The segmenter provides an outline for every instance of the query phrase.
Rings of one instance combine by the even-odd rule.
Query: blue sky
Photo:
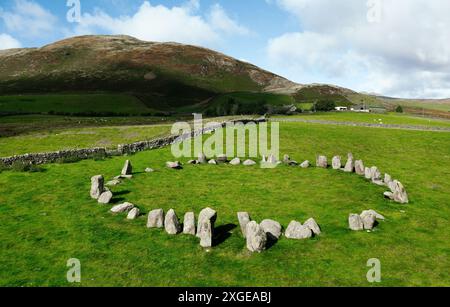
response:
[[[68,11],[67,0],[1,0],[0,5],[0,49],[20,47],[38,47],[70,36],[86,34],[126,34],[148,41],[174,41],[204,46],[250,62],[300,83],[330,83],[358,90],[400,97],[439,98],[450,97],[450,19],[450,1],[442,0],[236,0],[81,0],[81,17],[79,22],[69,22],[66,17]]]

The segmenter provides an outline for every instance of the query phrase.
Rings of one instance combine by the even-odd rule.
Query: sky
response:
[[[338,85],[358,91],[405,98],[450,98],[450,1],[446,0],[116,0],[0,0],[0,49],[24,47],[39,47],[71,36],[91,34],[124,34],[148,41],[172,41],[206,47],[254,64],[301,84],[322,83]]]

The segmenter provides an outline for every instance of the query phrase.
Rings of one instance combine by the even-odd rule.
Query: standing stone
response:
[[[267,220],[263,220],[260,224],[260,227],[263,229],[267,236],[269,238],[273,240],[277,240],[281,237],[282,231],[282,227],[280,223],[276,221],[268,219],[265,219]]]
[[[98,199],[103,192],[105,191],[104,184],[104,178],[102,175],[98,175],[91,178],[91,187],[90,194],[91,198],[96,199]]]
[[[164,226],[164,213],[163,209],[158,209],[151,211],[148,215],[147,228],[163,228]]]
[[[332,163],[332,167],[334,170],[338,170],[342,168],[341,157],[339,156],[335,156],[334,158],[333,156]]]
[[[356,214],[350,214],[349,219],[349,228],[354,231],[359,231],[364,230],[364,226],[363,221],[360,215]]]
[[[267,241],[267,236],[265,232],[260,225],[259,225],[254,221],[248,223],[246,229],[247,249],[251,251],[252,252],[261,252],[265,250]]]
[[[365,169],[364,164],[362,160],[358,160],[356,161],[355,162],[355,170],[356,174],[363,176],[365,175]]]
[[[278,162],[277,158],[274,156],[276,155],[270,154],[267,160],[267,163],[272,164],[277,164]]]
[[[372,215],[378,220],[385,220],[385,217],[374,210],[366,210],[362,212],[360,216],[363,218],[368,215]]]
[[[136,208],[131,209],[127,216],[127,219],[130,220],[134,220],[138,218],[140,214],[140,212],[139,208],[135,207]]]
[[[217,218],[217,212],[210,208],[206,208],[201,211],[198,218],[197,237],[201,238],[200,239],[200,245],[203,247],[212,247],[213,243],[214,224]]]
[[[202,153],[198,155],[198,163],[201,164],[205,164],[207,163],[207,159],[205,155]]]
[[[308,161],[304,161],[300,166],[305,169],[310,167],[310,162]]]
[[[217,162],[220,163],[224,163],[228,162],[228,160],[227,155],[223,154],[219,155],[217,157]]]
[[[128,160],[127,160],[124,165],[122,170],[121,175],[124,176],[132,175],[132,166],[130,161]]]
[[[283,163],[288,164],[291,160],[290,156],[288,155],[284,155],[283,162]]]
[[[317,167],[322,168],[326,168],[328,167],[328,163],[327,158],[326,156],[318,156],[317,159],[316,163]]]
[[[241,160],[239,158],[235,158],[230,161],[230,165],[235,166],[239,165],[241,164]]]
[[[353,154],[351,153],[348,154],[348,159],[346,164],[344,168],[344,172],[351,173],[353,173],[355,169],[354,160]]]
[[[373,166],[370,171],[371,173],[371,177],[372,181],[380,181],[381,179],[381,174],[377,167],[375,166]]]
[[[385,185],[389,187],[392,181],[393,181],[391,176],[390,175],[386,173],[384,177],[384,183],[387,184]]]
[[[302,225],[301,223],[296,221],[292,221],[286,230],[285,234],[286,238],[291,239],[296,239],[298,240],[311,238],[313,234],[310,228],[307,226]]]
[[[317,223],[313,218],[309,218],[304,224],[304,226],[306,226],[310,228],[313,233],[313,234],[317,236],[321,234],[321,230],[319,225]]]
[[[102,193],[98,199],[98,203],[103,204],[109,204],[113,197],[113,193],[110,191],[106,191]]]
[[[178,170],[182,168],[182,166],[180,162],[176,161],[177,162],[166,162],[166,166],[169,168]]]
[[[360,216],[363,223],[363,226],[365,230],[373,230],[374,227],[376,222],[376,217],[372,214],[367,214]]]
[[[370,180],[372,177],[371,168],[367,167],[365,167],[365,178]]]
[[[246,229],[247,225],[251,220],[249,214],[246,212],[238,212],[237,214],[239,223],[243,237],[246,238]]]
[[[208,162],[208,164],[213,165],[217,165],[218,163],[216,160],[212,159]]]
[[[173,209],[170,209],[166,214],[164,223],[166,232],[170,235],[174,235],[178,234],[181,230],[181,228],[178,217]]]
[[[195,214],[192,212],[187,212],[184,217],[183,232],[185,234],[194,235],[194,236],[196,235],[195,218]]]
[[[391,184],[393,187],[393,200],[398,203],[404,204],[409,203],[409,200],[407,192],[402,183],[396,180]]]
[[[248,159],[250,160],[246,160],[243,164],[245,166],[253,166],[257,164],[255,161]]]
[[[125,203],[114,206],[111,210],[111,212],[116,213],[120,213],[127,212],[134,208],[135,206],[131,203],[125,202]]]

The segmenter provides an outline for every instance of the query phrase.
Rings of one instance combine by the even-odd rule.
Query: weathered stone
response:
[[[275,156],[276,155],[270,154],[267,160],[267,163],[272,164],[278,164],[278,160],[277,159]]]
[[[384,177],[384,183],[387,184],[385,185],[389,187],[392,181],[393,181],[391,176],[390,175],[386,173]]]
[[[106,183],[106,186],[116,186],[120,184],[122,182],[118,179],[114,179]]]
[[[104,178],[102,175],[98,175],[91,178],[91,187],[90,194],[91,198],[96,199],[98,199],[103,192],[105,191],[104,184]]]
[[[368,215],[372,215],[378,220],[385,220],[385,217],[374,210],[370,209],[372,210],[366,210],[362,212],[360,216],[363,218],[364,217]]]
[[[145,171],[147,173],[152,173],[155,171],[151,168],[146,168]]]
[[[127,212],[134,208],[135,206],[133,204],[126,202],[125,203],[114,206],[111,210],[111,212],[116,213],[120,213]]]
[[[235,158],[230,161],[230,165],[235,166],[239,165],[241,164],[241,160],[239,158]]]
[[[363,176],[365,175],[365,169],[364,164],[362,160],[358,160],[356,161],[355,162],[355,170],[356,174]]]
[[[102,193],[98,199],[98,203],[103,204],[109,204],[113,197],[113,193],[110,191],[106,191]]]
[[[185,214],[184,218],[183,229],[183,233],[185,234],[194,235],[195,237],[196,233],[195,219],[195,215],[193,212],[189,212]]]
[[[264,154],[262,157],[262,161],[260,162],[264,163],[267,163],[267,158]]]
[[[134,220],[138,218],[140,214],[140,209],[136,207],[132,209],[131,209],[128,214],[127,217],[128,220]]]
[[[335,156],[334,158],[333,156],[332,163],[332,167],[334,170],[338,170],[342,168],[341,157],[339,156]]]
[[[182,166],[180,162],[176,161],[174,162],[166,162],[166,166],[169,168],[173,169],[177,169],[177,170],[182,168]]]
[[[273,240],[277,240],[281,237],[282,233],[282,227],[280,223],[276,221],[268,219],[264,220],[260,223],[260,226],[264,231],[267,235],[267,237]]]
[[[286,238],[291,239],[299,239],[297,240],[310,238],[314,235],[313,234],[312,230],[307,226],[302,225],[301,223],[296,221],[292,221],[286,230],[285,234]]]
[[[371,168],[367,167],[365,167],[365,178],[370,180],[372,177],[372,175]]]
[[[217,165],[218,163],[216,160],[212,159],[210,160],[209,160],[208,164],[213,165]]]
[[[300,166],[305,169],[310,167],[310,162],[308,161],[304,161]]]
[[[227,155],[223,154],[219,155],[217,157],[217,162],[220,163],[224,163],[228,162],[228,158]]]
[[[312,218],[309,218],[304,224],[304,226],[306,226],[310,228],[313,233],[313,234],[317,236],[321,234],[321,230],[320,227],[316,221]]]
[[[364,230],[364,224],[362,219],[360,215],[356,214],[350,214],[349,219],[349,228],[354,231],[359,231]]]
[[[247,249],[251,251],[252,252],[261,252],[265,250],[267,241],[267,237],[266,233],[260,225],[259,225],[254,221],[248,223],[246,227],[246,231]]]
[[[288,164],[291,160],[290,156],[288,155],[284,155],[283,162],[283,163]]]
[[[394,191],[393,192],[393,200],[398,203],[404,204],[409,203],[409,200],[407,192],[402,183],[397,180],[394,180],[392,186]]]
[[[128,160],[126,160],[122,170],[121,175],[132,175],[132,166],[130,161]]]
[[[373,230],[374,227],[376,223],[376,217],[372,214],[366,214],[361,216],[361,221],[362,219],[364,229],[367,230]]]
[[[352,153],[350,153],[349,152],[348,157],[346,164],[344,168],[344,172],[351,173],[353,173],[355,170],[354,158]]]
[[[247,225],[251,221],[250,216],[247,212],[238,212],[237,217],[238,217],[239,225],[241,228],[242,236],[245,238],[246,235]]]
[[[381,180],[381,174],[377,167],[375,166],[373,166],[370,171],[371,173],[371,177],[372,181],[377,181]]]
[[[328,168],[328,164],[327,157],[325,156],[318,156],[316,162],[316,166],[320,168]]]
[[[201,211],[198,218],[197,237],[201,238],[200,239],[200,245],[203,247],[212,247],[213,243],[214,225],[217,218],[217,212],[210,208],[206,208]]]
[[[164,213],[163,209],[158,209],[151,211],[148,215],[147,228],[163,228],[164,226]]]
[[[372,183],[379,186],[385,186],[385,184],[383,180],[372,180]]]
[[[394,193],[388,191],[384,193],[384,197],[388,199],[393,200],[394,198]]]
[[[164,224],[166,232],[171,235],[175,235],[179,233],[181,230],[181,226],[179,222],[179,220],[174,210],[172,209],[171,209],[166,213]]]
[[[205,155],[202,153],[198,155],[198,163],[201,164],[205,164],[207,163],[207,159]]]
[[[243,165],[246,166],[253,166],[257,164],[255,161],[249,159],[249,160],[244,161]]]

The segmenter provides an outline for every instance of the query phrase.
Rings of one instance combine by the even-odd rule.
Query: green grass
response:
[[[53,95],[32,95],[0,96],[0,113],[69,113],[73,114],[94,113],[109,113],[116,114],[139,115],[155,111],[149,108],[142,102],[131,95],[119,94],[55,94]]]
[[[433,126],[450,127],[450,121],[442,119],[440,120],[428,118],[422,118],[404,114],[394,113],[382,114],[366,113],[344,112],[338,112],[320,113],[313,114],[304,114],[287,117],[290,118],[297,118],[307,120],[321,120],[343,122],[365,123],[376,124],[414,125],[423,126]],[[272,118],[286,118],[286,116],[275,116]]]
[[[366,279],[368,258],[379,258],[382,265],[382,286],[450,286],[449,208],[450,172],[445,161],[449,160],[450,142],[447,133],[376,129],[357,127],[339,127],[297,123],[281,123],[281,151],[300,161],[307,159],[314,161],[316,153],[344,155],[350,151],[370,165],[375,165],[402,181],[410,193],[410,205],[398,205],[383,199],[384,188],[370,184],[356,175],[329,170],[280,167],[273,170],[226,166],[187,166],[181,172],[164,169],[164,162],[174,159],[168,149],[144,152],[131,157],[118,157],[101,161],[86,161],[64,165],[47,165],[43,173],[23,173],[7,171],[0,174],[0,237],[0,286],[70,286],[65,279],[67,270],[66,263],[69,258],[79,258],[82,265],[82,286],[370,286]],[[268,218],[279,220],[285,227],[293,219],[303,221],[312,216],[322,225],[323,233],[320,237],[304,241],[282,239],[265,253],[251,255],[246,249],[238,228],[232,229],[232,235],[209,252],[203,251],[195,237],[181,235],[172,237],[159,230],[146,230],[146,217],[130,222],[123,216],[108,213],[110,206],[99,205],[89,198],[90,177],[99,173],[111,178],[119,173],[125,159],[131,159],[136,171],[134,178],[113,189],[116,202],[132,201],[146,213],[154,208],[174,208],[180,216],[192,209],[197,213],[207,205],[218,211],[217,226],[237,223],[236,212],[246,210],[257,220]],[[348,213],[357,213],[369,208],[375,209],[387,217],[373,233],[347,231]],[[158,171],[151,174],[141,173],[145,167],[153,167]]]

